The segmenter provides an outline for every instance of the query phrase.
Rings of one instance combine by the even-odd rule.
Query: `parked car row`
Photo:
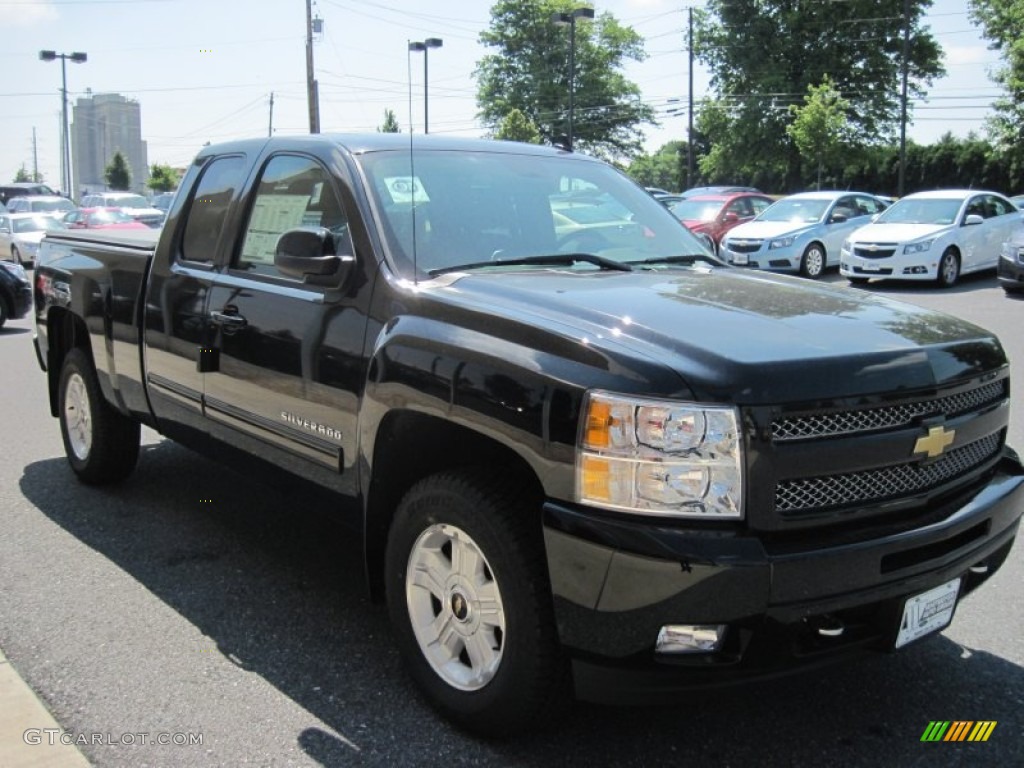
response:
[[[1024,292],[1024,223],[1016,203],[1000,194],[982,190],[941,190],[916,193],[895,201],[863,192],[837,191],[798,193],[771,203],[769,198],[751,193],[697,196],[669,207],[683,223],[728,263],[749,268],[798,273],[811,278],[818,278],[827,268],[834,267],[853,284],[862,284],[873,278],[930,281],[951,287],[963,274],[996,268],[1006,292]]]

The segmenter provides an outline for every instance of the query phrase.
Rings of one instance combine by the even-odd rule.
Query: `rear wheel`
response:
[[[8,318],[8,311],[5,299],[1,294],[0,297],[0,328],[3,328]]]
[[[805,250],[801,260],[800,272],[806,277],[813,279],[819,278],[824,271],[826,262],[826,253],[823,246],[818,243],[811,243]]]
[[[88,484],[101,484],[120,480],[130,474],[137,462],[140,440],[140,427],[139,423],[119,413],[105,401],[100,389],[95,370],[89,358],[82,349],[76,348],[70,351],[64,359],[60,377],[59,394],[61,432],[68,460],[79,479]]]
[[[400,502],[389,536],[386,561],[387,601],[398,642],[413,678],[433,705],[458,724],[482,735],[504,736],[550,722],[568,696],[567,674],[557,639],[542,545],[538,498],[513,479],[482,471],[438,474],[416,484]]]
[[[939,263],[936,281],[940,287],[947,288],[952,286],[957,282],[960,271],[960,261],[959,256],[954,249],[950,248],[943,253]]]
[[[19,249],[15,246],[12,245],[11,250],[12,258],[14,262],[20,265],[24,266],[24,262],[22,260]]]

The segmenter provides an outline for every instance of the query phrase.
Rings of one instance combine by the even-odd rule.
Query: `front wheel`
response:
[[[940,288],[947,288],[953,286],[957,281],[960,271],[960,259],[955,249],[949,248],[943,254],[940,260],[938,268],[938,274],[936,280]]]
[[[15,263],[24,266],[24,263],[21,257],[20,251],[17,247],[12,245],[11,250],[12,258]]]
[[[59,384],[60,424],[66,454],[72,469],[80,480],[88,484],[103,484],[123,479],[133,470],[137,460],[140,442],[140,424],[121,414],[107,403],[100,389],[95,370],[89,358],[82,349],[74,348],[64,358]]]
[[[826,254],[823,246],[818,243],[811,243],[805,250],[801,261],[800,270],[801,274],[811,279],[818,279],[824,271],[826,262]]]
[[[558,644],[543,551],[538,498],[520,483],[482,471],[443,473],[416,483],[400,503],[389,535],[386,558],[387,602],[399,645],[414,680],[435,707],[463,727],[482,735],[505,736],[550,722],[564,702],[568,689],[566,670]]]

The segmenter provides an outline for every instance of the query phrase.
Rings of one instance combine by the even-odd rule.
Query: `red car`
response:
[[[731,194],[711,194],[694,196],[671,204],[668,209],[694,234],[706,242],[717,253],[721,238],[731,229],[737,225],[751,220],[774,202],[773,198],[763,194],[753,193],[735,193]]]
[[[68,213],[63,217],[64,224],[71,229],[139,229],[146,230],[150,228],[117,208],[83,208]]]

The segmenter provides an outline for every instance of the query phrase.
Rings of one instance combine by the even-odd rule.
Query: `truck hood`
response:
[[[899,223],[887,224],[883,223],[873,223],[865,226],[857,230],[851,239],[860,242],[868,242],[905,243],[937,236],[952,228],[949,225]]]
[[[737,226],[731,230],[727,236],[729,240],[744,239],[766,239],[798,234],[816,225],[816,222],[801,222],[785,221],[781,222],[771,221],[751,221]]]
[[[518,332],[536,338],[535,330],[551,330],[576,342],[655,361],[677,372],[696,399],[744,404],[781,403],[925,388],[1000,368],[1006,361],[999,343],[990,333],[957,318],[852,289],[788,277],[728,268],[697,268],[615,272],[475,272],[457,276],[438,290],[445,300],[459,304],[479,315],[491,315],[498,322],[524,326]]]

